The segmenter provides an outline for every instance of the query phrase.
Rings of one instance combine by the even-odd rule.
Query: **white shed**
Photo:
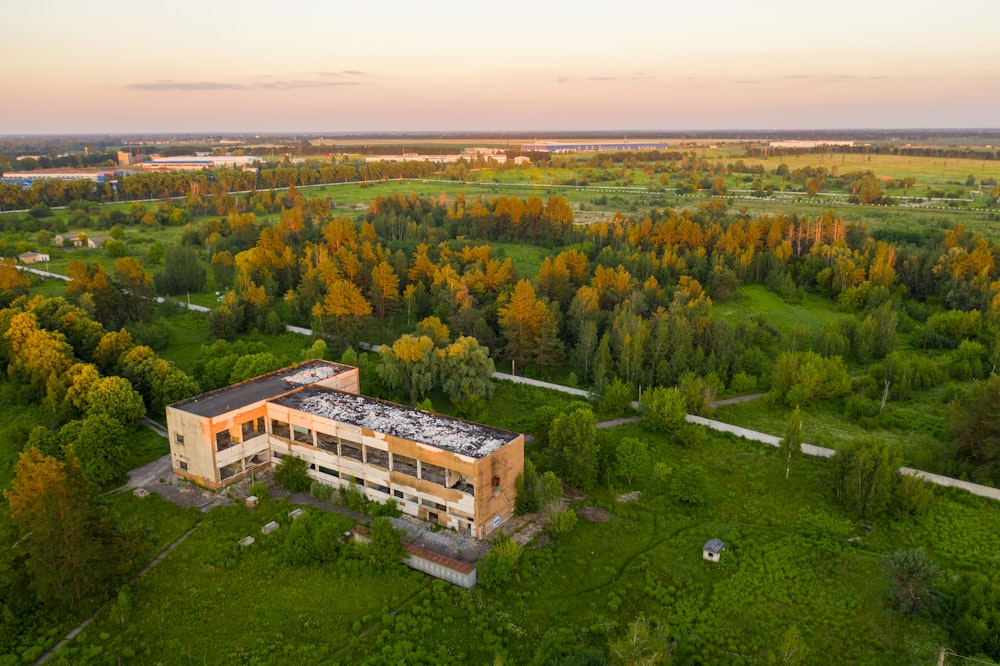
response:
[[[721,555],[725,548],[724,542],[717,538],[711,538],[703,547],[703,558],[709,561],[718,562]]]

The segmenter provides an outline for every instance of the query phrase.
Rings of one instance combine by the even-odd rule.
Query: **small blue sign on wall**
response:
[[[499,527],[502,521],[501,516],[498,514],[493,518],[492,523],[492,527],[495,528]]]

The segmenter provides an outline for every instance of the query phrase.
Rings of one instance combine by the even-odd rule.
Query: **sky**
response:
[[[502,2],[395,1],[138,0],[120,1],[13,0],[1,2],[0,134],[200,132],[547,131],[1000,127],[1000,3],[995,0],[881,2],[844,0],[834,3],[781,0],[617,2],[518,0]]]

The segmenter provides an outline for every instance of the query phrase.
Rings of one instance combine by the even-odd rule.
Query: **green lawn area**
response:
[[[674,663],[733,664],[769,663],[789,628],[798,632],[809,664],[888,664],[932,663],[946,637],[927,615],[909,619],[890,609],[889,584],[879,558],[895,549],[920,547],[952,573],[982,567],[1000,547],[995,527],[1000,507],[962,493],[941,491],[926,516],[875,522],[873,530],[854,542],[847,540],[864,533],[831,503],[829,460],[797,460],[786,482],[783,461],[774,449],[714,434],[697,446],[686,449],[632,425],[615,429],[614,436],[636,436],[648,441],[655,458],[679,470],[693,464],[705,468],[710,482],[706,503],[693,506],[679,504],[644,476],[635,482],[643,492],[639,500],[623,504],[609,491],[597,491],[585,503],[608,511],[608,522],[579,521],[573,533],[524,550],[517,578],[500,589],[465,592],[406,570],[378,573],[341,550],[334,562],[290,566],[285,560],[288,503],[268,501],[254,511],[241,506],[214,510],[182,545],[135,587],[132,608],[125,623],[113,604],[52,663],[209,663],[481,664],[502,655],[505,663],[529,663],[538,654],[574,654],[587,647],[604,651],[639,613],[663,621],[671,638]],[[702,561],[701,544],[715,536],[728,543],[719,565]],[[278,532],[262,538],[259,527],[272,518],[283,523]],[[312,514],[309,520],[330,520],[345,530],[351,522],[339,516]],[[250,533],[258,543],[241,550],[234,542]]]
[[[560,249],[552,249],[526,244],[494,242],[490,244],[493,249],[493,256],[500,259],[510,257],[515,268],[522,278],[532,278],[536,276],[543,262],[546,257],[553,257],[559,253]]]
[[[806,294],[800,303],[789,303],[762,285],[750,285],[739,288],[737,299],[713,304],[713,315],[728,319],[733,325],[742,320],[751,320],[762,314],[766,319],[767,323],[785,334],[797,327],[804,326],[813,334],[817,333],[823,324],[847,316],[836,311],[836,306],[828,300],[813,294]]]
[[[844,415],[840,403],[826,403],[802,407],[803,425],[803,440],[808,443],[838,450],[849,442],[860,438],[871,437],[902,446],[907,464],[929,471],[938,471],[945,457],[945,443],[933,434],[943,432],[946,427],[946,407],[938,404],[889,402],[886,407],[886,417],[893,427],[866,429],[855,420]],[[783,404],[770,405],[764,398],[752,401],[721,406],[712,414],[712,418],[780,437],[784,435],[793,408]],[[940,470],[948,475],[952,470]]]

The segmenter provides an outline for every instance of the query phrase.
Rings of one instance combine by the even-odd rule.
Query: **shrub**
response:
[[[566,509],[552,516],[551,529],[552,533],[557,535],[566,534],[572,531],[576,525],[578,520],[577,515],[573,509]]]
[[[340,503],[351,510],[363,513],[367,512],[368,499],[356,484],[352,483],[347,486],[341,486],[339,490],[340,499]]]
[[[322,501],[326,501],[330,499],[332,495],[333,489],[332,487],[319,481],[313,481],[309,489],[310,495],[314,498]]]
[[[704,504],[707,500],[709,487],[707,474],[703,467],[696,465],[682,467],[674,476],[671,487],[671,493],[675,500],[683,503],[695,505]]]
[[[290,492],[304,492],[309,490],[312,483],[311,479],[308,475],[308,466],[305,460],[292,455],[288,455],[283,457],[280,463],[276,466],[274,476],[276,482]]]
[[[261,500],[266,499],[269,493],[269,489],[267,485],[261,482],[255,482],[249,489],[249,494],[256,497]]]
[[[479,566],[478,579],[479,584],[488,589],[498,588],[511,581],[516,573],[520,562],[522,548],[508,534],[501,532],[494,538],[493,545]]]

